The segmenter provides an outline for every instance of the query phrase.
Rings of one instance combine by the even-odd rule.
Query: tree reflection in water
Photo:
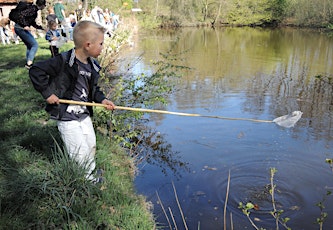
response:
[[[136,158],[136,164],[139,168],[143,168],[147,164],[160,166],[159,167],[163,173],[163,174],[168,175],[169,172],[173,173],[177,178],[181,178],[182,173],[185,171],[189,171],[188,163],[183,161],[179,155],[179,152],[172,150],[172,145],[165,141],[164,135],[148,127],[140,127],[143,131],[139,137],[132,138],[131,142],[136,144],[129,151],[131,156]]]

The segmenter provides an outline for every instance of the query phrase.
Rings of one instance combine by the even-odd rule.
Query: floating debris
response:
[[[300,210],[300,207],[296,205],[289,208],[289,209],[294,211],[297,210],[295,211]]]
[[[240,139],[244,137],[245,136],[244,132],[240,132],[237,136],[238,139]]]
[[[193,194],[195,196],[201,196],[206,195],[206,193],[202,191],[198,191]]]
[[[259,222],[261,222],[261,219],[256,217],[255,216],[254,221]]]
[[[205,164],[204,169],[215,171],[218,169],[215,167],[210,167],[206,165]]]

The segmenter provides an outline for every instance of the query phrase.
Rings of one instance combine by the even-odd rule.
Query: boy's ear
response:
[[[83,47],[84,45],[84,48],[88,49],[90,47],[91,43],[89,42],[84,42]]]

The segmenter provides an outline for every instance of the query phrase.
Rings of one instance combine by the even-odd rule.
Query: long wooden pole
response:
[[[214,118],[228,120],[240,120],[256,122],[271,123],[274,121],[266,120],[261,120],[246,118],[235,118],[219,116],[209,115],[194,114],[178,112],[174,112],[162,110],[158,110],[142,108],[136,108],[120,106],[115,106],[115,109],[121,110],[125,110],[143,112],[153,113],[168,114],[183,116],[199,117]],[[100,103],[86,102],[69,100],[63,99],[59,99],[60,104],[61,103],[68,104],[82,105],[89,106],[102,107],[106,107],[106,105]]]

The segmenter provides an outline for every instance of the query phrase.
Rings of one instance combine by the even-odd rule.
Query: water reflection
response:
[[[183,173],[189,170],[187,162],[184,162],[178,152],[177,152],[172,149],[172,145],[165,140],[164,135],[151,129],[145,129],[140,139],[134,140],[132,141],[138,143],[137,147],[134,151],[139,162],[137,163],[144,162],[139,169],[139,170],[143,171],[146,164],[154,165],[160,168],[161,172],[167,176],[170,172],[179,179]]]
[[[174,53],[186,53],[183,65],[193,67],[193,71],[186,71],[178,83],[177,90],[169,97],[170,103],[165,110],[201,114],[270,120],[297,110],[303,111],[303,117],[294,128],[288,129],[270,123],[266,124],[243,121],[226,121],[202,118],[177,117],[168,115],[151,115],[151,124],[164,136],[164,140],[171,145],[169,150],[179,153],[179,161],[188,163],[189,171],[183,171],[181,177],[169,174],[165,175],[157,165],[145,163],[144,169],[135,181],[138,191],[148,197],[155,205],[154,213],[161,224],[167,223],[156,196],[156,190],[165,206],[171,208],[176,221],[182,230],[182,219],[177,206],[171,183],[174,182],[189,229],[221,229],[223,225],[223,210],[226,193],[227,180],[229,169],[231,174],[230,193],[228,205],[228,216],[232,213],[235,230],[252,227],[238,206],[238,202],[254,201],[262,208],[252,215],[257,218],[258,225],[268,229],[275,229],[275,224],[266,213],[271,208],[267,196],[261,196],[269,184],[269,169],[273,167],[277,169],[275,181],[277,188],[277,202],[284,211],[284,217],[291,217],[289,226],[293,229],[310,229],[318,227],[316,220],[320,215],[320,210],[316,205],[333,185],[333,177],[329,166],[325,162],[325,158],[332,158],[332,86],[329,79],[333,71],[333,38],[317,32],[292,29],[225,28],[217,30],[192,28],[174,31],[156,31],[152,34],[142,34],[133,50],[127,54],[128,61],[135,60],[136,55],[145,51],[141,62],[132,69],[135,75],[147,70],[154,71],[148,61],[158,59],[158,53],[174,49]],[[325,210],[329,216],[333,215],[333,198],[327,197]],[[327,218],[324,223],[324,229],[333,228],[333,218]],[[180,167],[171,163],[166,166]],[[230,218],[228,218],[228,227],[230,230]],[[318,79],[317,75],[324,76]]]

